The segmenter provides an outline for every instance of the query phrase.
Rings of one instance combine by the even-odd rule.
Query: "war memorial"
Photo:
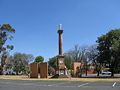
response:
[[[62,39],[62,35],[63,31],[62,28],[62,24],[59,24],[58,37],[58,44],[59,50],[58,48],[59,52],[59,55],[57,57],[57,61],[56,59],[57,63],[57,67],[55,69],[55,75],[51,78],[68,78],[68,74],[67,69],[64,63],[63,48],[62,42],[63,44]],[[40,63],[40,78],[48,78],[48,63],[46,62],[44,63]],[[30,78],[38,78],[38,64],[36,63],[31,63],[30,66]]]

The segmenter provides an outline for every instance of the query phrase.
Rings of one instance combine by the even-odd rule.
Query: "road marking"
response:
[[[78,86],[79,87],[84,86],[90,83],[85,83]]]
[[[116,83],[115,81],[112,86],[113,88],[116,84]]]
[[[65,83],[60,83],[48,85],[49,86],[61,85],[61,84],[72,83],[70,82],[65,82],[67,83],[63,82]]]

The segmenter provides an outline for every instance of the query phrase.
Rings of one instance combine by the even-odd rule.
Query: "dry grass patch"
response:
[[[48,79],[34,78],[28,78],[28,76],[22,75],[2,75],[1,74],[0,79],[4,79],[17,80],[38,80],[51,81],[75,81],[88,82],[120,82],[120,78],[68,78],[56,79],[46,78]]]

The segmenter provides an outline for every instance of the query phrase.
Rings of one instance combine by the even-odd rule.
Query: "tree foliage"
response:
[[[54,57],[49,59],[49,62],[48,60],[49,67],[51,67],[55,69],[57,66],[57,57],[56,56]]]
[[[54,75],[55,73],[55,69],[53,67],[49,66],[48,69],[48,74],[50,75]]]
[[[44,58],[42,56],[38,56],[36,57],[34,62],[38,63],[42,63],[44,60]]]
[[[13,49],[13,45],[6,45],[5,47],[5,44],[8,39],[11,40],[12,40],[13,36],[10,34],[15,33],[15,29],[13,28],[12,27],[10,24],[3,24],[1,25],[0,26],[0,55],[1,53],[1,52],[6,50],[7,49],[13,50],[11,49]]]
[[[41,56],[38,56],[36,57],[34,62],[38,64],[38,73],[40,73],[40,62],[41,64],[44,60],[45,59]]]
[[[4,63],[7,57],[3,54],[8,50],[13,50],[14,46],[12,45],[5,45],[8,40],[12,40],[13,36],[12,37],[12,33],[15,33],[15,29],[13,28],[12,27],[10,24],[3,24],[1,25],[0,26],[0,60],[1,64],[0,69],[0,74],[4,73],[3,72],[3,67],[5,63]]]
[[[30,61],[34,59],[34,57],[30,54],[29,54],[15,53],[14,55],[10,57],[10,63],[12,66],[12,68],[16,73],[17,74],[21,72],[22,72],[22,74],[29,72],[28,71],[28,67],[29,69],[28,65]]]
[[[84,46],[80,47],[79,45],[75,45],[73,49],[70,50],[64,54],[65,58],[64,59],[65,64],[69,70],[70,69],[72,68],[72,63],[75,62],[81,62],[85,63],[83,62],[87,63],[87,46]]]
[[[111,76],[114,76],[114,72],[118,67],[120,63],[120,29],[115,29],[117,30],[112,30],[106,34],[101,36],[102,37],[98,37],[97,44],[98,42],[98,47],[97,48],[99,51],[98,55],[98,59],[97,59],[99,63],[106,65],[109,65],[109,69],[110,68],[112,72]]]

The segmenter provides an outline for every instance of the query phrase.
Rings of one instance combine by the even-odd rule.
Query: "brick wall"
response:
[[[31,63],[30,66],[30,78],[38,78],[38,64],[36,63]]]
[[[40,78],[48,78],[48,63],[46,62],[42,63],[40,63]]]

